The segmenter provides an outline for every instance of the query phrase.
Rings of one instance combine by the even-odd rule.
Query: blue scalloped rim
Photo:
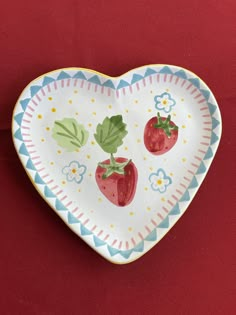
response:
[[[173,74],[192,83],[204,96],[207,102],[212,121],[212,132],[210,145],[196,173],[197,175],[206,173],[207,168],[204,163],[204,161],[212,158],[214,150],[212,149],[212,145],[215,145],[220,140],[218,135],[213,131],[221,122],[213,116],[218,107],[208,101],[212,93],[207,89],[200,88],[200,81],[198,77],[188,79],[188,77],[185,70],[183,69],[173,72],[169,66],[163,66],[158,72],[150,66],[146,68],[144,76],[134,73],[130,83],[122,79],[119,80],[116,87],[115,86],[112,79],[108,79],[102,84],[97,74],[93,75],[88,79],[85,74],[86,71],[80,70],[72,76],[62,69],[57,78],[55,79],[47,75],[44,76],[42,86],[38,85],[34,85],[30,86],[31,98],[27,98],[19,101],[23,111],[14,116],[14,119],[19,126],[19,127],[14,134],[14,138],[22,142],[18,153],[26,157],[29,157],[28,151],[23,141],[20,128],[24,112],[32,97],[43,87],[57,80],[59,80],[73,78],[81,79],[95,84],[117,90],[132,85],[145,78],[157,73],[168,74]],[[81,236],[93,238],[93,242],[95,247],[107,246],[107,249],[111,257],[120,254],[123,258],[128,259],[132,252],[142,253],[144,249],[144,242],[153,242],[157,241],[157,228],[165,229],[169,229],[169,217],[172,216],[180,215],[179,202],[188,201],[190,200],[189,190],[195,189],[200,185],[195,175],[184,194],[172,209],[164,220],[155,228],[151,232],[147,237],[133,248],[128,250],[120,250],[109,245],[107,243],[96,236],[89,230],[70,212],[65,207],[49,188],[37,172],[31,159],[29,158],[28,159],[24,166],[31,171],[35,171],[35,175],[34,180],[35,184],[44,186],[44,197],[47,199],[54,200],[54,206],[57,211],[67,211],[67,222],[69,225],[74,224],[80,224],[80,230]]]

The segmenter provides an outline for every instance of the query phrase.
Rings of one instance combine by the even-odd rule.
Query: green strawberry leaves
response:
[[[111,154],[116,153],[119,146],[123,145],[123,139],[127,134],[126,125],[123,121],[123,119],[121,115],[117,115],[109,118],[107,117],[103,120],[102,124],[98,124],[94,136],[97,142],[103,150],[104,151]]]
[[[164,120],[162,120],[162,119],[159,112],[157,114],[157,119],[158,123],[153,126],[156,128],[163,129],[169,139],[171,136],[171,131],[174,130],[178,130],[178,126],[174,126],[170,124],[171,119],[171,115],[167,115],[169,116]]]
[[[85,145],[88,139],[89,135],[88,131],[86,130],[82,124],[78,124],[78,123],[75,119],[71,118],[64,118],[63,120],[59,120],[54,122],[54,126],[52,130],[52,137],[57,141],[58,145],[66,149],[71,152]]]

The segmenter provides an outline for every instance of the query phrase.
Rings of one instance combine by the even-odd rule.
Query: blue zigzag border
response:
[[[21,124],[24,113],[32,97],[43,87],[55,81],[74,78],[83,80],[102,86],[117,90],[134,84],[145,78],[158,73],[163,74],[172,74],[178,77],[189,81],[199,90],[206,99],[212,121],[212,132],[210,145],[196,173],[196,175],[203,174],[205,173],[207,169],[203,162],[212,158],[215,150],[211,147],[219,142],[220,138],[213,130],[221,124],[221,121],[212,116],[218,111],[218,115],[220,118],[220,113],[218,107],[209,100],[212,94],[208,88],[201,88],[201,83],[199,77],[188,78],[187,72],[189,71],[175,66],[172,67],[179,69],[175,72],[168,66],[164,66],[158,71],[150,66],[146,68],[146,70],[143,76],[138,73],[134,73],[130,83],[122,79],[119,80],[116,87],[114,83],[112,83],[118,79],[107,79],[103,84],[101,81],[98,74],[94,74],[88,79],[85,74],[86,70],[79,70],[73,75],[68,74],[66,71],[70,71],[70,69],[61,70],[57,78],[55,79],[47,75],[43,77],[42,85],[33,85],[29,87],[31,97],[23,99],[19,101],[22,111],[14,116],[15,121],[19,127],[14,133],[14,138],[22,142],[18,151],[19,155],[29,157],[29,153],[23,141],[23,138],[21,132]],[[131,249],[127,250],[120,250],[109,245],[104,241],[99,238],[84,226],[60,201],[49,188],[37,172],[31,159],[29,158],[28,159],[24,166],[31,171],[35,171],[34,180],[35,184],[44,186],[44,197],[51,200],[54,199],[54,208],[58,211],[67,211],[67,220],[68,224],[80,224],[80,230],[81,236],[88,236],[93,238],[93,242],[95,247],[107,246],[107,249],[111,257],[120,254],[124,259],[128,259],[133,252],[143,253],[145,242],[153,242],[157,241],[157,228],[168,229],[170,224],[170,216],[181,215],[179,202],[188,201],[190,200],[189,190],[195,189],[200,185],[195,175],[191,181],[184,194],[172,209],[166,217],[158,226],[154,228],[148,236]]]

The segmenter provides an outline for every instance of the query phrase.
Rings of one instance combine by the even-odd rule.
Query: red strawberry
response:
[[[145,127],[144,134],[144,143],[146,147],[149,152],[155,155],[160,155],[165,153],[171,149],[175,144],[178,138],[178,128],[175,123],[171,121],[171,116],[165,117],[161,117],[159,113],[157,113],[157,116],[151,118],[147,123]]]
[[[136,190],[137,181],[138,177],[138,173],[136,167],[132,161],[122,157],[119,157],[106,160],[99,164],[96,170],[96,174],[95,175],[97,184],[100,190],[106,197],[110,201],[114,204],[118,206],[125,206],[129,204],[133,200]]]

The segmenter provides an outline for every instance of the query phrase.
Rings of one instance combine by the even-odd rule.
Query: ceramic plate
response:
[[[135,69],[119,77],[110,77],[88,69],[76,68],[61,69],[43,75],[30,83],[22,93],[16,105],[13,116],[13,137],[15,146],[21,161],[34,186],[40,194],[72,230],[96,251],[109,261],[116,263],[128,263],[137,259],[147,252],[165,235],[184,213],[196,193],[204,178],[214,157],[221,135],[221,121],[220,112],[213,94],[202,80],[190,71],[175,66],[159,65],[151,65]]]

